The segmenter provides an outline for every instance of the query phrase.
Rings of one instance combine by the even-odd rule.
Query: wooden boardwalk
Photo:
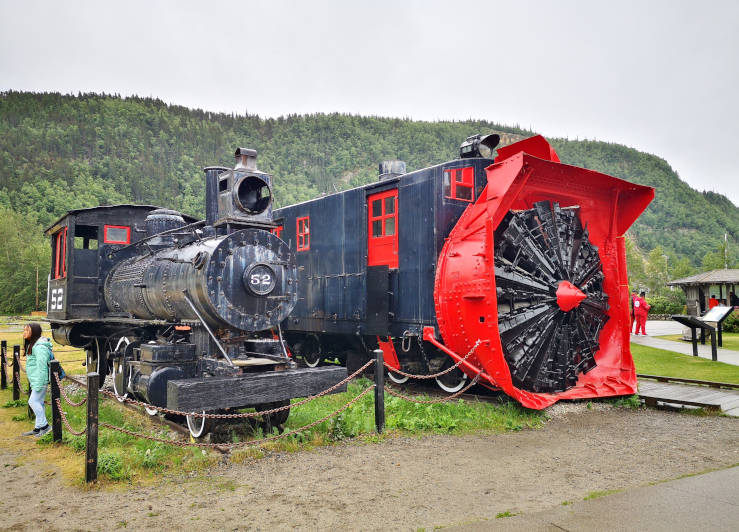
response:
[[[647,405],[654,406],[659,402],[680,405],[684,405],[708,408],[719,409],[727,415],[739,417],[739,390],[733,389],[719,389],[706,386],[653,381],[645,379],[639,379],[639,394]]]

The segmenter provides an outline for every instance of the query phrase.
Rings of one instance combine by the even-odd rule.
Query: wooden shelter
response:
[[[708,300],[714,294],[722,305],[736,305],[736,299],[739,295],[737,288],[739,284],[739,269],[718,269],[671,281],[666,284],[670,286],[680,286],[686,294],[688,315],[699,316],[708,310]],[[731,300],[733,294],[734,301]]]

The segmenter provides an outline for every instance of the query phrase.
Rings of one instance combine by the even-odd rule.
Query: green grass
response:
[[[739,351],[739,333],[730,333],[722,332],[722,346],[721,348],[730,350]],[[682,335],[674,335],[660,336],[659,338],[667,340],[678,341],[683,342]],[[710,345],[710,334],[706,339],[706,345]],[[685,343],[689,345],[689,342],[685,342]]]
[[[710,360],[635,344],[631,344],[631,350],[638,373],[684,378],[731,383],[739,384],[739,366],[718,362],[714,362]]]
[[[618,493],[624,490],[620,489],[612,489],[610,490],[594,491],[585,496],[583,500],[588,501],[586,500],[591,500]]]
[[[373,443],[394,435],[459,434],[483,431],[492,432],[514,431],[541,426],[546,418],[541,412],[524,409],[511,401],[497,404],[459,399],[440,404],[420,405],[386,395],[386,432],[382,435],[375,434],[373,393],[370,392],[343,413],[310,429],[258,447],[245,447],[235,450],[230,457],[234,462],[260,458],[270,451],[295,452],[350,439]],[[221,460],[221,455],[217,451],[191,447],[182,448],[163,443],[142,439],[101,427],[99,434],[99,477],[110,483],[153,480],[160,473],[171,471],[180,473],[204,470]],[[372,384],[368,379],[362,379],[349,385],[347,392],[326,396],[293,409],[286,425],[288,431],[300,428],[335,411]],[[152,424],[146,415],[132,411],[107,398],[100,398],[99,421],[168,440],[176,436],[167,428]],[[0,420],[6,432],[22,432],[32,425],[25,415],[26,401],[11,401],[11,390],[2,390],[0,394]],[[51,433],[38,440],[40,447],[57,450],[64,448],[79,460],[79,468],[71,474],[81,482],[86,436],[73,436],[64,427],[62,447],[53,443]],[[74,407],[65,404],[64,409],[73,428],[81,430],[86,423],[86,405]],[[227,441],[237,442],[262,437],[261,429],[248,432],[244,422],[234,428]],[[84,395],[82,390],[71,399],[78,401]],[[50,406],[46,415],[51,419]]]

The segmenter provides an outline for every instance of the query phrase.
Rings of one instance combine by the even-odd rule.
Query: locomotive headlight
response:
[[[471,158],[475,157],[492,158],[494,149],[498,145],[500,138],[498,134],[482,135],[479,134],[468,137],[460,146],[460,158]]]
[[[258,263],[244,271],[243,282],[249,291],[256,295],[261,296],[267,295],[273,291],[276,285],[276,276],[274,271],[269,265]]]

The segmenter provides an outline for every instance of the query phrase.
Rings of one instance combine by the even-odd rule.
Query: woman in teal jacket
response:
[[[23,433],[24,436],[32,436],[41,437],[51,430],[46,418],[44,402],[49,379],[49,361],[53,350],[49,339],[41,337],[41,326],[37,323],[30,323],[24,327],[23,338],[28,340],[26,353],[27,357],[26,370],[31,389],[31,395],[28,402],[35,415],[35,426],[33,430]]]

